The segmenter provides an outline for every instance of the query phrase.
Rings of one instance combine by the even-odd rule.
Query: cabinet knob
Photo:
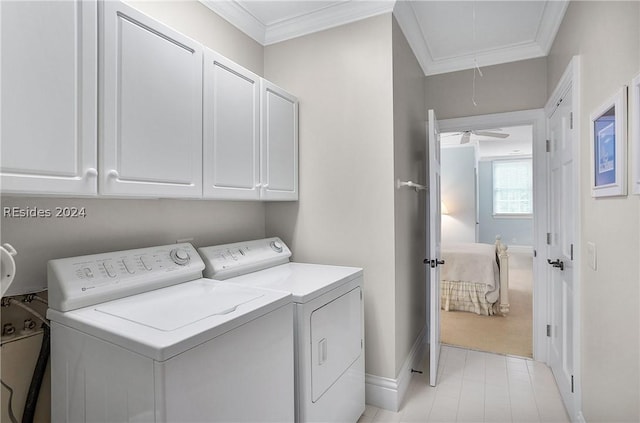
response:
[[[94,168],[88,168],[85,173],[86,176],[89,177],[96,177],[98,174],[97,170]]]
[[[117,179],[119,178],[119,174],[117,170],[113,169],[109,171],[107,175],[111,178]]]
[[[263,188],[266,189],[269,187],[269,184],[263,184]]]
[[[259,183],[255,185],[255,188],[259,189],[262,188],[263,185],[260,183]]]

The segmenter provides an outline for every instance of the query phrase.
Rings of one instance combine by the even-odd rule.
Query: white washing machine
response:
[[[292,294],[294,303],[296,398],[296,422],[356,422],[365,410],[364,339],[362,290],[363,273],[361,268],[295,263],[289,262],[291,252],[279,238],[257,240],[202,248],[198,251],[206,263],[205,276],[244,287],[263,288]]]
[[[51,320],[52,422],[285,422],[294,420],[294,401],[293,306],[289,294],[201,278],[204,263],[190,243],[92,255],[50,261],[48,266],[49,304],[48,316]]]

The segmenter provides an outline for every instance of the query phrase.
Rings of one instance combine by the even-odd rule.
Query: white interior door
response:
[[[429,331],[430,365],[430,386],[436,385],[440,347],[440,271],[439,266],[445,263],[441,259],[441,213],[440,170],[441,162],[440,137],[434,110],[428,110],[428,128],[427,151],[429,166],[428,225],[427,248],[427,258],[425,262],[429,267],[427,284],[429,299],[429,318],[428,327]]]
[[[572,122],[571,91],[569,90],[559,103],[558,107],[549,119],[549,142],[548,166],[550,176],[549,199],[550,214],[548,244],[549,282],[549,326],[546,331],[549,338],[549,364],[552,369],[569,414],[574,415],[572,408],[574,402],[573,395],[574,353],[573,349],[574,323],[574,284],[574,267],[573,263],[575,202],[574,175],[574,157],[572,143]]]

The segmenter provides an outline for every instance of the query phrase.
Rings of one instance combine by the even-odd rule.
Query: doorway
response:
[[[545,212],[547,207],[546,203],[547,177],[545,170],[545,119],[543,109],[442,120],[440,126],[441,133],[458,133],[461,141],[466,131],[501,132],[496,130],[517,127],[521,127],[531,134],[531,148],[529,154],[532,179],[532,214],[529,218],[531,227],[531,238],[528,244],[520,241],[522,247],[516,247],[512,237],[504,239],[505,244],[515,246],[510,253],[514,258],[513,265],[522,269],[530,269],[530,280],[528,284],[532,285],[530,300],[531,313],[529,313],[531,330],[528,335],[530,342],[527,355],[541,361],[546,361],[547,357],[545,338],[546,334],[546,283],[533,284],[533,280],[544,280],[547,269],[541,265],[539,260],[532,258],[536,251],[540,251],[545,244],[547,217]],[[493,160],[485,160],[489,164],[484,164],[475,158],[477,165],[475,172],[474,205],[475,211],[472,215],[472,225],[464,233],[464,237],[467,242],[486,242],[487,232],[483,232],[480,213],[480,202],[487,201],[486,194],[480,193],[481,177],[486,177],[487,168],[491,179],[493,175]],[[443,216],[447,221],[454,214],[447,202],[445,188],[443,188],[444,207],[448,209],[450,216]],[[490,193],[489,203],[493,208],[493,194]],[[445,229],[450,222],[443,222],[443,237]],[[494,154],[487,154],[486,158],[496,158]],[[512,146],[511,152],[522,148]],[[478,316],[478,318],[485,318],[490,316]],[[514,153],[510,159],[516,159]],[[461,326],[456,322],[456,327]],[[464,147],[453,147],[459,149]]]
[[[532,163],[533,125],[521,125],[482,130],[442,133],[441,171],[442,219],[442,241],[452,265],[478,266],[477,270],[468,275],[478,279],[466,281],[443,281],[443,286],[459,297],[460,289],[469,290],[469,297],[482,294],[489,302],[497,298],[497,291],[508,290],[509,312],[501,313],[497,308],[489,313],[467,311],[466,306],[441,311],[441,335],[443,343],[482,351],[533,358],[533,167]],[[495,285],[485,285],[484,268],[492,265],[491,252],[497,236],[508,246],[508,262],[502,263],[508,270],[508,281],[499,277]],[[487,246],[489,256],[483,263],[469,257],[470,249]],[[445,276],[462,276],[455,268],[448,268],[446,263],[442,271]],[[496,276],[504,274],[494,264]],[[485,296],[479,289],[488,291]],[[481,289],[476,283],[482,283]]]

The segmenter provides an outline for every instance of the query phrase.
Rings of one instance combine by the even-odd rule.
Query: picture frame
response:
[[[626,179],[626,147],[627,87],[623,86],[620,90],[592,113],[590,117],[591,163],[591,175],[592,197],[623,196],[627,194]]]
[[[631,126],[631,146],[630,150],[633,157],[633,172],[632,189],[634,194],[640,195],[640,73],[632,80],[631,89],[631,108],[630,112]]]

